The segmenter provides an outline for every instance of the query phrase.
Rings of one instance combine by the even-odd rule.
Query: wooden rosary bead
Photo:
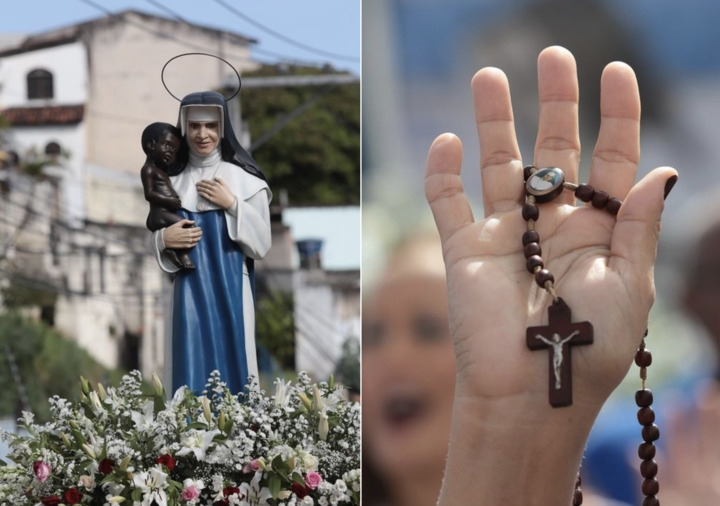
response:
[[[639,445],[638,450],[638,455],[640,459],[645,460],[650,460],[654,458],[656,454],[656,448],[654,444],[650,442],[644,442]]]
[[[527,259],[526,264],[527,269],[531,274],[535,274],[536,267],[544,268],[544,263],[541,257],[537,255],[533,255]]]
[[[581,506],[583,501],[583,496],[582,491],[578,488],[576,488],[573,495],[573,500],[572,505],[575,506]]]
[[[535,166],[531,165],[529,165],[523,168],[523,175],[524,181],[527,181],[532,174],[538,170]]]
[[[530,243],[539,243],[540,237],[537,231],[533,230],[527,230],[522,237],[522,241],[523,247]]]
[[[660,501],[654,496],[647,496],[649,497],[645,497],[643,501],[642,506],[660,506]]]
[[[522,216],[525,221],[533,220],[537,220],[539,216],[539,210],[537,206],[533,204],[527,203],[523,205],[522,212]]]
[[[660,434],[658,426],[654,424],[644,426],[641,433],[644,441],[647,442],[654,442],[660,438]]]
[[[654,478],[644,479],[642,486],[642,491],[644,495],[649,496],[655,496],[659,491],[659,482]]]
[[[636,403],[638,407],[647,407],[651,406],[653,402],[653,397],[651,389],[643,389],[636,392],[635,397]]]
[[[549,270],[545,269],[541,269],[541,270],[535,273],[535,281],[541,288],[545,288],[545,284],[549,281],[554,284],[554,276]]]
[[[526,259],[527,259],[533,256],[542,256],[542,250],[538,242],[532,242],[525,245],[524,250],[524,254]]]
[[[605,206],[605,210],[613,216],[617,215],[622,205],[622,201],[616,198],[610,198]]]
[[[650,351],[646,348],[640,349],[636,352],[635,358],[635,362],[638,367],[649,367],[652,363],[652,355]]]
[[[610,198],[608,193],[604,191],[600,190],[596,190],[593,195],[591,202],[593,206],[598,209],[602,209],[606,206],[609,199]]]
[[[636,392],[636,403],[640,408],[637,413],[638,422],[643,426],[641,433],[644,441],[638,448],[638,455],[642,461],[640,465],[640,473],[644,480],[641,487],[642,492],[645,497],[643,501],[643,506],[659,506],[660,503],[656,496],[659,491],[659,483],[656,478],[658,471],[658,466],[655,460],[656,446],[652,443],[660,438],[660,432],[655,422],[655,413],[650,406],[653,402],[653,396],[651,390],[644,388],[647,376],[647,368],[652,362],[652,356],[645,344],[646,330],[635,357],[635,362],[640,368],[640,377],[642,381],[642,389]]]
[[[642,425],[645,426],[653,424],[655,420],[655,414],[652,408],[648,406],[649,407],[643,407],[638,410],[637,415],[638,422]]]
[[[644,460],[641,464],[640,469],[642,477],[648,479],[653,478],[657,475],[658,467],[657,463],[653,460]]]
[[[580,201],[587,202],[591,201],[595,192],[594,188],[587,184],[579,184],[575,191],[575,195]]]
[[[581,476],[579,472],[578,472],[576,480],[574,492],[572,506],[581,506],[583,501],[583,496],[581,488],[582,482]]]

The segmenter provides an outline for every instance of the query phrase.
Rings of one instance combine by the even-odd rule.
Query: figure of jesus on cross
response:
[[[561,387],[561,377],[560,373],[563,360],[562,346],[580,333],[576,330],[563,340],[556,332],[552,336],[552,340],[548,339],[538,333],[535,337],[553,348],[553,367],[555,378],[555,389],[559,390]]]
[[[572,402],[572,386],[571,353],[572,346],[579,345],[587,345],[593,343],[593,329],[590,322],[572,322],[570,308],[562,298],[558,298],[548,308],[549,324],[544,326],[527,327],[526,341],[527,347],[531,350],[547,349],[549,357],[549,403],[554,407],[570,406]]]

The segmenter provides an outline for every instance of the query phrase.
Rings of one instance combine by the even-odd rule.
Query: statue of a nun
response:
[[[173,282],[171,332],[172,346],[171,374],[173,391],[186,384],[195,394],[201,392],[211,372],[217,369],[232,392],[242,392],[250,375],[258,376],[254,332],[254,259],[261,259],[271,247],[269,204],[271,194],[264,175],[250,155],[241,147],[234,134],[229,118],[227,104],[223,96],[215,91],[188,94],[181,102],[178,127],[182,132],[186,150],[181,149],[179,172],[170,179],[181,200],[180,212],[184,220],[154,233],[153,237],[157,260],[164,271],[176,274]],[[197,269],[180,271],[161,252],[166,248],[190,248],[190,257]]]

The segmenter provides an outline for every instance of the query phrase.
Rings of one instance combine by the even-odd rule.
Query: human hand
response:
[[[220,178],[217,177],[212,180],[202,180],[196,184],[198,194],[202,197],[228,211],[235,203],[236,197],[225,182]]]
[[[202,231],[200,227],[194,226],[195,222],[191,220],[184,219],[164,229],[163,234],[163,240],[167,249],[186,249],[194,247],[200,240],[202,236]]]
[[[450,323],[458,361],[458,395],[476,398],[507,398],[519,395],[542,398],[547,404],[547,359],[544,353],[532,352],[525,347],[525,328],[546,324],[550,296],[537,286],[525,267],[521,237],[527,226],[519,213],[524,202],[523,165],[515,136],[508,81],[499,69],[488,68],[478,71],[472,82],[480,146],[485,220],[475,222],[459,177],[463,147],[451,133],[439,137],[432,145],[427,161],[426,190],[442,240],[450,298]],[[646,327],[648,312],[654,300],[653,270],[665,184],[676,172],[669,168],[656,169],[633,187],[639,156],[640,102],[635,75],[627,65],[616,62],[607,66],[602,77],[602,122],[591,166],[590,185],[624,201],[617,218],[588,206],[575,207],[573,192],[566,191],[552,202],[539,205],[540,217],[536,225],[546,267],[554,274],[556,291],[573,309],[573,321],[591,321],[595,329],[595,344],[574,349],[574,399],[601,404],[626,373]],[[534,163],[537,167],[556,166],[564,169],[566,181],[577,182],[580,152],[577,112],[578,90],[575,62],[568,50],[554,46],[543,51],[538,58],[540,116]]]
[[[575,348],[572,356],[573,406],[554,410],[548,403],[548,352],[530,351],[526,345],[526,327],[547,325],[547,309],[552,299],[536,282],[526,269],[521,240],[527,226],[520,213],[524,200],[523,165],[515,134],[507,77],[498,69],[484,68],[473,77],[472,86],[480,147],[485,219],[475,222],[461,180],[462,145],[455,135],[445,134],[435,140],[428,155],[425,189],[442,240],[448,285],[450,332],[455,346],[457,374],[450,450],[440,504],[455,504],[481,497],[489,504],[545,504],[571,502],[572,486],[589,430],[603,402],[627,372],[645,330],[654,295],[653,269],[664,197],[677,173],[671,168],[656,169],[634,185],[639,157],[640,100],[635,75],[628,65],[618,62],[607,65],[601,79],[601,125],[591,164],[590,185],[624,201],[617,218],[587,205],[576,208],[574,195],[567,190],[551,202],[539,204],[540,216],[536,224],[545,265],[554,275],[556,292],[572,309],[573,322],[590,321],[594,327],[594,344]],[[568,182],[577,182],[580,153],[577,112],[578,87],[574,57],[562,47],[544,49],[538,59],[540,114],[533,166],[562,168]]]

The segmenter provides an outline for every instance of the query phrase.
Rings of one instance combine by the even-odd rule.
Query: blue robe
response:
[[[190,257],[198,269],[181,271],[176,274],[173,287],[172,338],[172,391],[184,385],[197,394],[201,393],[211,372],[216,369],[220,371],[222,379],[233,393],[242,392],[248,381],[248,358],[246,354],[243,312],[243,263],[246,261],[254,298],[254,277],[253,260],[245,256],[238,244],[228,237],[225,211],[191,212],[182,209],[178,212],[185,218],[192,220],[203,230],[202,240],[190,251]]]

